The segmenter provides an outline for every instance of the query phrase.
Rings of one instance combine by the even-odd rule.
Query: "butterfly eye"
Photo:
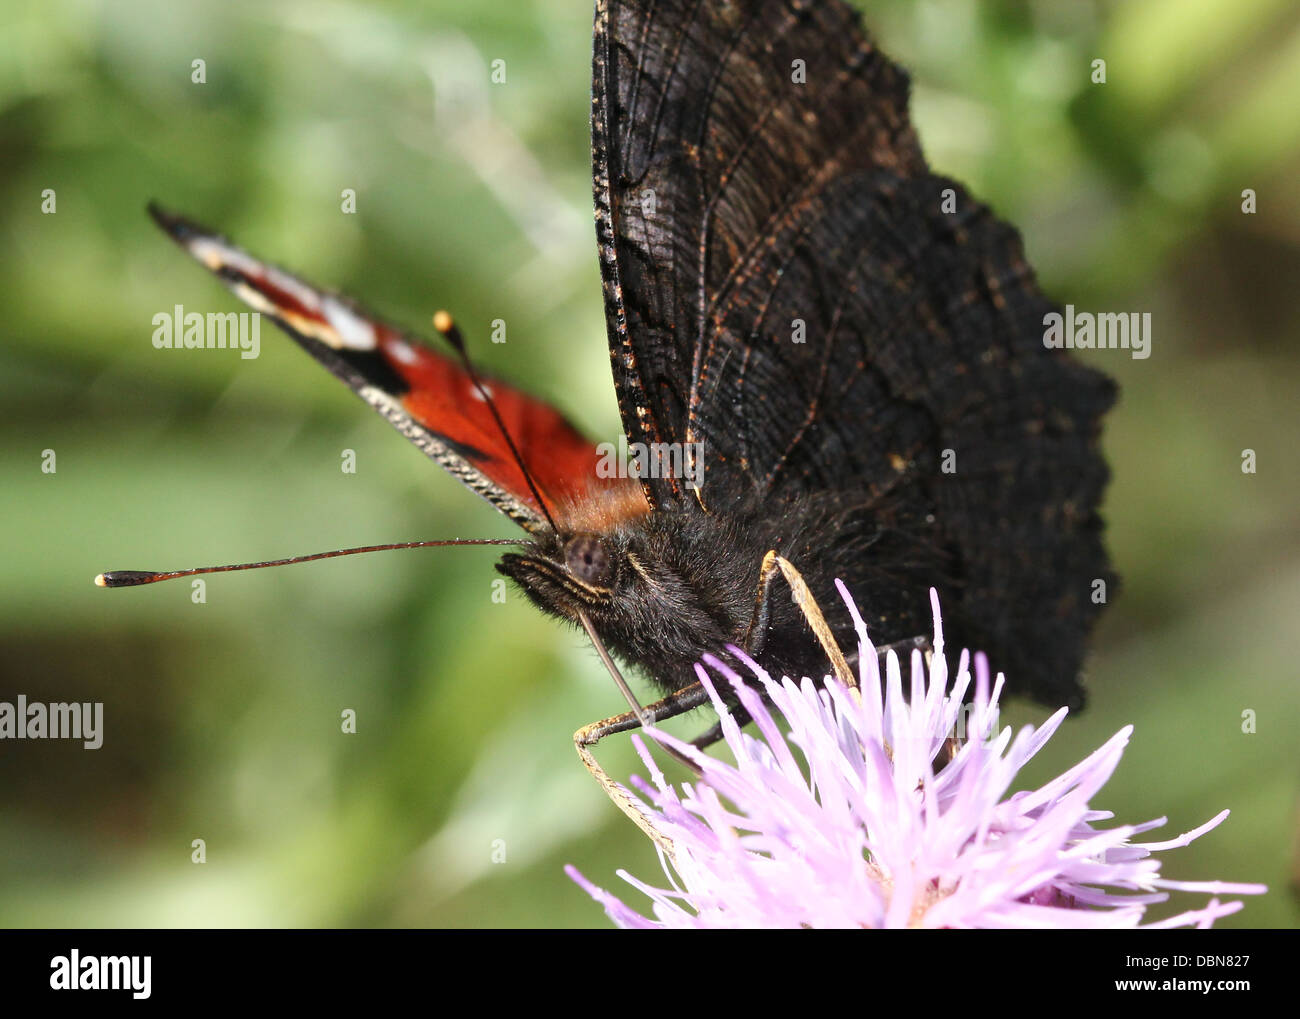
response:
[[[579,581],[592,586],[601,587],[607,586],[613,574],[613,563],[600,539],[593,535],[588,534],[575,536],[566,546],[566,563],[569,570]]]

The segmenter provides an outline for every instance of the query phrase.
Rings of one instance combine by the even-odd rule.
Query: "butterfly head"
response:
[[[583,626],[583,615],[613,655],[644,673],[666,692],[694,682],[694,664],[702,655],[741,640],[752,608],[752,589],[761,552],[750,546],[766,538],[751,539],[715,518],[698,518],[684,513],[660,512],[627,517],[606,528],[578,527],[560,534],[538,534],[518,553],[504,555],[497,570],[514,580],[537,606],[551,614]]]

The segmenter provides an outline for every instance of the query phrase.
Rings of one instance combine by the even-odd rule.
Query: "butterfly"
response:
[[[1040,293],[1017,232],[955,182],[930,171],[908,115],[908,75],[876,49],[851,8],[838,0],[598,0],[595,11],[591,129],[595,225],[614,387],[628,446],[645,455],[630,472],[603,471],[601,451],[555,408],[501,379],[478,374],[449,315],[434,317],[451,350],[446,353],[337,296],[248,254],[210,230],[153,207],[158,225],[253,309],[265,315],[428,456],[518,524],[525,534],[496,566],[542,610],[587,630],[634,709],[587,729],[588,740],[707,703],[694,671],[702,655],[740,647],[776,675],[823,676],[828,652],[857,644],[846,612],[809,613],[809,605],[834,605],[837,578],[856,596],[875,644],[915,641],[930,627],[929,588],[938,589],[950,643],[984,649],[1007,675],[1009,688],[1053,706],[1082,704],[1079,675],[1087,638],[1115,577],[1104,549],[1098,506],[1109,475],[1098,447],[1101,419],[1116,397],[1110,378],[1043,344],[1045,316],[1058,308]],[[664,697],[643,710],[626,686],[618,660],[644,676]],[[111,587],[205,571],[116,572],[98,578]]]

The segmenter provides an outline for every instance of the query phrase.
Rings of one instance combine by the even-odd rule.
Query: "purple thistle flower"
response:
[[[1132,731],[1127,726],[1083,761],[1038,789],[1007,794],[1021,768],[1045,745],[1068,713],[1063,707],[1040,728],[1027,727],[1015,736],[996,724],[1001,675],[990,692],[987,660],[975,655],[973,702],[962,704],[972,676],[964,650],[950,691],[937,596],[934,592],[934,651],[928,673],[920,651],[912,652],[909,692],[905,695],[898,658],[890,651],[883,680],[865,625],[843,586],[839,585],[859,634],[860,691],[835,681],[775,681],[738,649],[733,648],[790,728],[783,737],[765,700],[726,664],[710,656],[705,662],[727,679],[758,728],[758,737],[742,734],[702,666],[696,668],[718,711],[737,764],[726,764],[657,729],[647,734],[695,760],[703,776],[676,789],[667,783],[641,739],[633,737],[653,783],[632,779],[649,802],[629,793],[673,853],[658,850],[670,888],[655,887],[619,870],[619,876],[651,899],[654,919],[644,916],[570,867],[566,870],[622,928],[768,928],[821,927],[1059,928],[1140,926],[1147,907],[1178,891],[1212,895],[1208,903],[1147,927],[1207,926],[1243,905],[1217,896],[1263,893],[1264,885],[1166,880],[1153,853],[1186,845],[1225,820],[1227,809],[1194,831],[1160,843],[1132,840],[1166,821],[1094,828],[1114,815],[1088,805],[1115,770]],[[952,734],[965,737],[951,757],[945,755]]]

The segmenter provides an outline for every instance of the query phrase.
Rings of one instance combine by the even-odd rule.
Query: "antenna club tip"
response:
[[[452,315],[444,309],[440,309],[433,314],[432,322],[435,329],[440,333],[444,334],[450,332],[454,327],[454,321]]]
[[[115,588],[140,585],[150,583],[158,579],[166,579],[166,575],[160,575],[151,571],[109,571],[97,575],[94,579],[95,585],[100,587]]]

